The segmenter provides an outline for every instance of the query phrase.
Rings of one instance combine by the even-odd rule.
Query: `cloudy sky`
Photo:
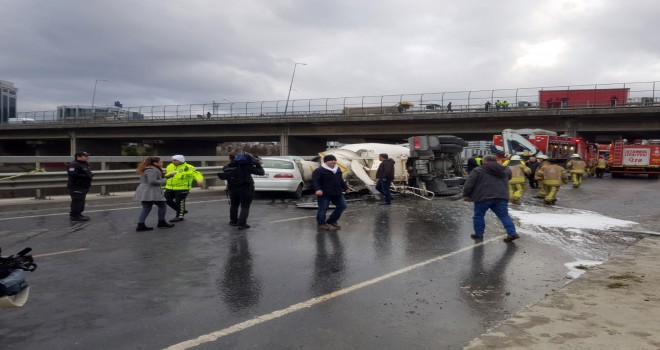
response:
[[[19,88],[18,111],[51,110],[62,104],[90,105],[96,80],[108,80],[97,82],[96,105],[112,104],[117,99],[127,106],[204,103],[234,101],[286,100],[295,61],[308,64],[297,67],[291,99],[475,90],[660,80],[660,0],[501,0],[497,1],[457,0],[332,0],[186,0],[0,0],[0,79],[11,81]]]

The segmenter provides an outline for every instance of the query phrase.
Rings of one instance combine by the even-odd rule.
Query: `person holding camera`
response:
[[[265,172],[258,158],[248,153],[241,153],[236,155],[232,154],[229,155],[230,163],[223,168],[223,176],[227,184],[227,190],[230,203],[230,225],[237,226],[239,230],[250,228],[247,222],[251,205],[255,192],[254,181],[251,175],[264,175]]]

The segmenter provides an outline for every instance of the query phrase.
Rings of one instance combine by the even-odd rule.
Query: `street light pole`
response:
[[[288,103],[289,101],[293,83],[295,75],[295,73],[297,65],[308,65],[305,63],[297,63],[297,61],[294,65],[294,68],[291,80],[290,87],[288,93],[287,99],[285,107],[284,116],[286,116],[287,111],[288,107]]]
[[[97,79],[96,81],[95,79],[95,85],[93,95],[92,103],[91,112],[95,114],[94,109],[95,95],[97,87],[98,82],[101,81],[107,82],[108,80],[101,79]]]

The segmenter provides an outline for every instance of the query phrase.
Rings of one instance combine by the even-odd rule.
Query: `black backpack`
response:
[[[222,171],[217,174],[219,179],[226,181],[229,186],[241,186],[246,183],[245,179],[239,166],[230,166],[228,165],[223,167]]]

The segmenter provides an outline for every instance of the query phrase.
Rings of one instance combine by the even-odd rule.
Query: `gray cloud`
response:
[[[96,102],[107,105],[119,99],[125,106],[206,103],[216,100],[247,101],[285,99],[294,62],[306,62],[308,66],[298,66],[292,98],[310,98],[394,94],[657,80],[660,66],[660,39],[657,35],[660,3],[650,0],[621,2],[601,0],[571,1],[567,0],[439,1],[347,1],[290,0],[273,2],[260,0],[230,1],[81,1],[70,0],[48,1],[25,0],[3,3],[3,20],[0,25],[0,79],[13,81],[19,89],[19,110],[53,109],[60,104],[90,104],[95,80],[109,80],[98,84]]]

